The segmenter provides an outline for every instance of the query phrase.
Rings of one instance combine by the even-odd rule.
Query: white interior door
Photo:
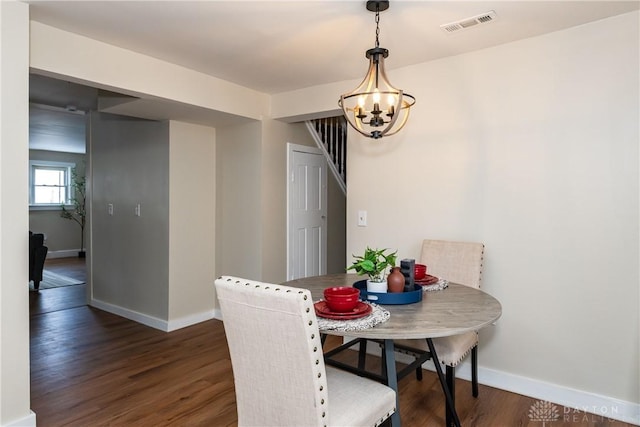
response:
[[[326,160],[320,150],[313,147],[302,146],[294,144],[288,144],[288,213],[287,274],[289,280],[317,275],[326,274],[327,218],[327,167]]]

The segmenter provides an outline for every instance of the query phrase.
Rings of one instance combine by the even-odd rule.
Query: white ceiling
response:
[[[363,78],[368,64],[363,53],[375,43],[374,14],[366,10],[364,1],[336,0],[258,1],[76,1],[24,0],[30,4],[31,19],[111,44],[158,58],[263,92],[273,94],[338,81]],[[391,51],[385,65],[391,69],[485,48],[551,32],[639,9],[640,1],[424,1],[392,0],[389,9],[380,13],[380,45]],[[444,32],[439,26],[491,11],[495,11],[497,17],[494,21],[452,33]]]

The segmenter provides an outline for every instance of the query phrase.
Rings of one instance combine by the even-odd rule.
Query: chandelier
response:
[[[405,124],[408,118],[410,108],[416,102],[414,97],[391,85],[386,75],[384,67],[384,60],[389,54],[388,50],[379,46],[379,13],[389,8],[389,0],[369,0],[366,4],[367,10],[375,12],[376,32],[375,47],[366,51],[366,56],[369,60],[369,67],[363,82],[351,92],[341,95],[339,103],[345,117],[351,126],[364,136],[377,139],[397,133]]]

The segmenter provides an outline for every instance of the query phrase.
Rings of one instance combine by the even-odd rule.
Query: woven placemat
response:
[[[429,291],[433,291],[442,290],[448,287],[448,281],[444,279],[440,278],[437,282],[430,285],[423,286],[423,291],[427,292]]]
[[[317,316],[319,329],[321,330],[352,331],[357,331],[371,328],[389,319],[390,315],[389,311],[375,303],[364,302],[372,306],[372,312],[368,315],[358,319],[346,320],[337,320],[325,318]]]

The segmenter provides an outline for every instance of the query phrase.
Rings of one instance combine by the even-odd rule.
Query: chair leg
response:
[[[421,381],[423,378],[422,366],[420,366],[416,368],[416,379],[419,381]]]
[[[471,353],[472,373],[472,393],[473,397],[477,398],[478,394],[478,385],[477,362],[477,345],[472,349]]]
[[[446,425],[447,427],[455,425],[453,418],[451,409],[455,409],[455,368],[448,365],[446,365],[446,379],[447,385],[451,394],[451,399],[453,408],[450,408],[448,404],[446,406],[446,411],[445,409],[446,417]]]

